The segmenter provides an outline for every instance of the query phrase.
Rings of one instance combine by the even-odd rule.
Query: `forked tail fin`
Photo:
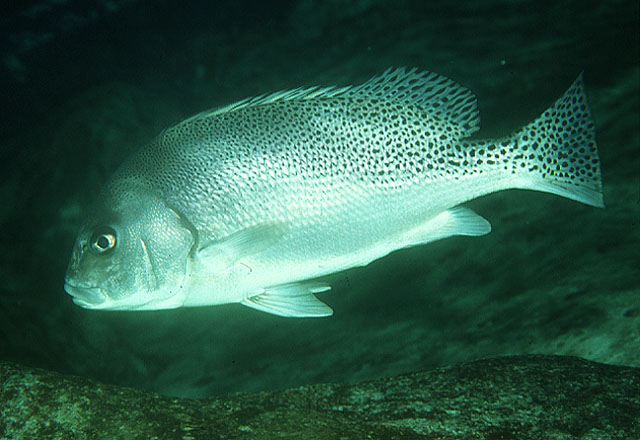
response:
[[[600,164],[595,137],[594,126],[583,85],[583,76],[581,73],[570,88],[549,108],[541,116],[514,134],[513,139],[516,143],[513,159],[521,187],[555,194],[596,207],[604,207],[601,177]]]

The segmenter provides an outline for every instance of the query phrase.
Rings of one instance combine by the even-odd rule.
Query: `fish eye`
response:
[[[117,241],[116,231],[112,228],[107,226],[103,226],[96,229],[93,233],[90,240],[90,246],[92,250],[98,254],[103,254],[115,248]]]

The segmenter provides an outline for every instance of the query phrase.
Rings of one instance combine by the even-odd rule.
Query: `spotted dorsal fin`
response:
[[[466,137],[479,129],[479,118],[476,99],[472,92],[449,79],[436,73],[403,68],[392,68],[358,86],[296,88],[244,99],[228,105],[203,112],[183,121],[180,125],[188,123],[196,119],[202,119],[253,107],[263,106],[285,101],[306,101],[316,99],[320,100],[337,98],[352,99],[356,101],[369,100],[380,100],[418,107],[425,113],[457,127],[461,137]]]

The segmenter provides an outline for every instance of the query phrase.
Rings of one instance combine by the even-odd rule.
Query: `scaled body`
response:
[[[432,73],[400,69],[388,71],[358,87],[296,90],[250,99],[193,117],[167,130],[122,165],[104,189],[78,237],[64,286],[77,304],[89,308],[136,310],[208,305],[236,302],[283,316],[327,316],[332,310],[312,295],[330,288],[310,279],[365,264],[396,250],[454,235],[480,235],[490,232],[489,222],[458,204],[501,189],[518,188],[546,191],[595,206],[602,206],[599,164],[592,123],[581,78],[540,118],[505,139],[468,142],[464,140],[477,129],[479,122],[474,95],[454,82]]]

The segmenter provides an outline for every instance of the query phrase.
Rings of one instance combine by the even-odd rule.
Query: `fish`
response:
[[[491,223],[462,204],[501,190],[524,189],[545,192],[596,207],[604,207],[600,163],[591,113],[581,73],[566,92],[534,121],[498,140],[471,138],[480,126],[476,97],[471,91],[444,76],[415,68],[391,68],[358,86],[298,88],[249,98],[193,116],[164,131],[125,161],[96,195],[78,232],[65,277],[65,289],[75,304],[87,309],[114,310],[154,310],[238,303],[261,311],[285,317],[326,317],[334,311],[316,296],[332,287],[318,278],[368,264],[400,249],[421,245],[452,236],[481,236],[490,232]]]

